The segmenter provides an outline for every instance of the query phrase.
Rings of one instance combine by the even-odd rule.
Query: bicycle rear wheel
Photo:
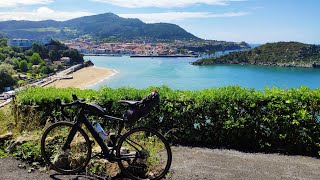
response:
[[[117,158],[119,157],[118,164],[122,172],[124,172],[129,178],[136,179],[153,179],[155,180],[163,178],[168,172],[170,168],[172,160],[172,153],[170,147],[168,143],[162,135],[158,132],[152,129],[146,128],[136,128],[131,130],[122,136],[119,141],[116,152]]]
[[[92,151],[90,139],[83,129],[77,127],[77,131],[73,139],[70,144],[70,149],[62,150],[62,148],[70,132],[74,125],[73,123],[67,122],[60,122],[53,124],[46,129],[42,137],[41,142],[41,152],[43,157],[48,165],[55,170],[61,173],[66,174],[72,174],[77,173],[81,171],[86,167],[90,160]]]

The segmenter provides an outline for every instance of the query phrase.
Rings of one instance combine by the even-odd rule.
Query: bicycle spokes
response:
[[[55,169],[59,169],[61,171],[73,171],[82,168],[86,165],[88,156],[90,146],[88,146],[87,140],[83,135],[83,134],[78,131],[75,134],[71,142],[68,146],[68,149],[64,150],[63,151],[63,147],[73,126],[60,125],[53,128],[47,133],[44,139],[44,151],[46,157],[50,163]]]
[[[142,178],[152,178],[162,173],[165,169],[168,157],[165,145],[162,140],[156,135],[149,132],[142,131],[138,131],[129,135],[125,139],[121,145],[121,157],[127,159],[122,160],[122,164],[125,169],[130,173],[137,177]]]

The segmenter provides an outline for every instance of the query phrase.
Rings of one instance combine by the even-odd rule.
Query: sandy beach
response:
[[[69,75],[73,77],[72,79],[64,79],[58,80],[48,85],[47,87],[54,86],[60,88],[74,87],[79,88],[86,88],[91,85],[95,84],[105,79],[115,73],[114,72],[114,71],[109,69],[94,67],[96,66],[91,66],[93,67],[87,67],[79,70]]]

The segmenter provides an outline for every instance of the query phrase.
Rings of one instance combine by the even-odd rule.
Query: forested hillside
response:
[[[234,52],[224,55],[216,57],[206,59],[202,59],[197,61],[192,64],[197,65],[220,64],[248,64],[261,65],[276,66],[299,67],[320,67],[320,46],[300,43],[298,42],[280,42],[276,43],[268,43],[264,45],[255,48],[247,51]]]
[[[111,13],[106,13],[97,15],[82,17],[62,22],[50,20],[42,21],[8,21],[0,22],[0,32],[4,33],[11,38],[28,38],[51,37],[64,39],[65,38],[76,38],[80,36],[86,36],[103,39],[103,38],[120,39],[118,40],[127,39],[137,39],[155,41],[189,40],[201,40],[199,38],[186,31],[177,25],[173,24],[163,23],[148,24],[143,22],[138,19],[133,19],[123,18]]]

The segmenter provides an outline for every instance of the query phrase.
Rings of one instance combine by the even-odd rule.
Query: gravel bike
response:
[[[92,157],[92,150],[93,138],[101,149],[100,157],[112,162],[117,162],[120,169],[128,178],[135,179],[161,179],[167,174],[170,168],[172,160],[172,153],[168,142],[159,132],[151,128],[141,127],[134,128],[123,134],[125,128],[125,124],[129,122],[136,121],[150,112],[155,105],[159,103],[160,98],[159,93],[155,91],[150,94],[140,101],[132,101],[122,100],[118,102],[127,106],[127,110],[123,113],[123,117],[119,118],[107,115],[104,109],[96,104],[86,103],[73,95],[74,102],[68,103],[62,103],[60,99],[57,99],[56,102],[61,108],[73,106],[77,107],[78,112],[74,118],[75,123],[69,122],[57,122],[48,127],[44,132],[41,141],[41,150],[43,158],[50,167],[58,172],[65,174],[74,174],[83,171],[88,164]],[[92,124],[88,118],[88,114],[93,114],[113,123],[117,123],[119,127],[116,134],[109,139],[107,144],[103,137],[109,134],[102,134],[95,129],[95,124]],[[82,128],[82,124],[87,129]]]

